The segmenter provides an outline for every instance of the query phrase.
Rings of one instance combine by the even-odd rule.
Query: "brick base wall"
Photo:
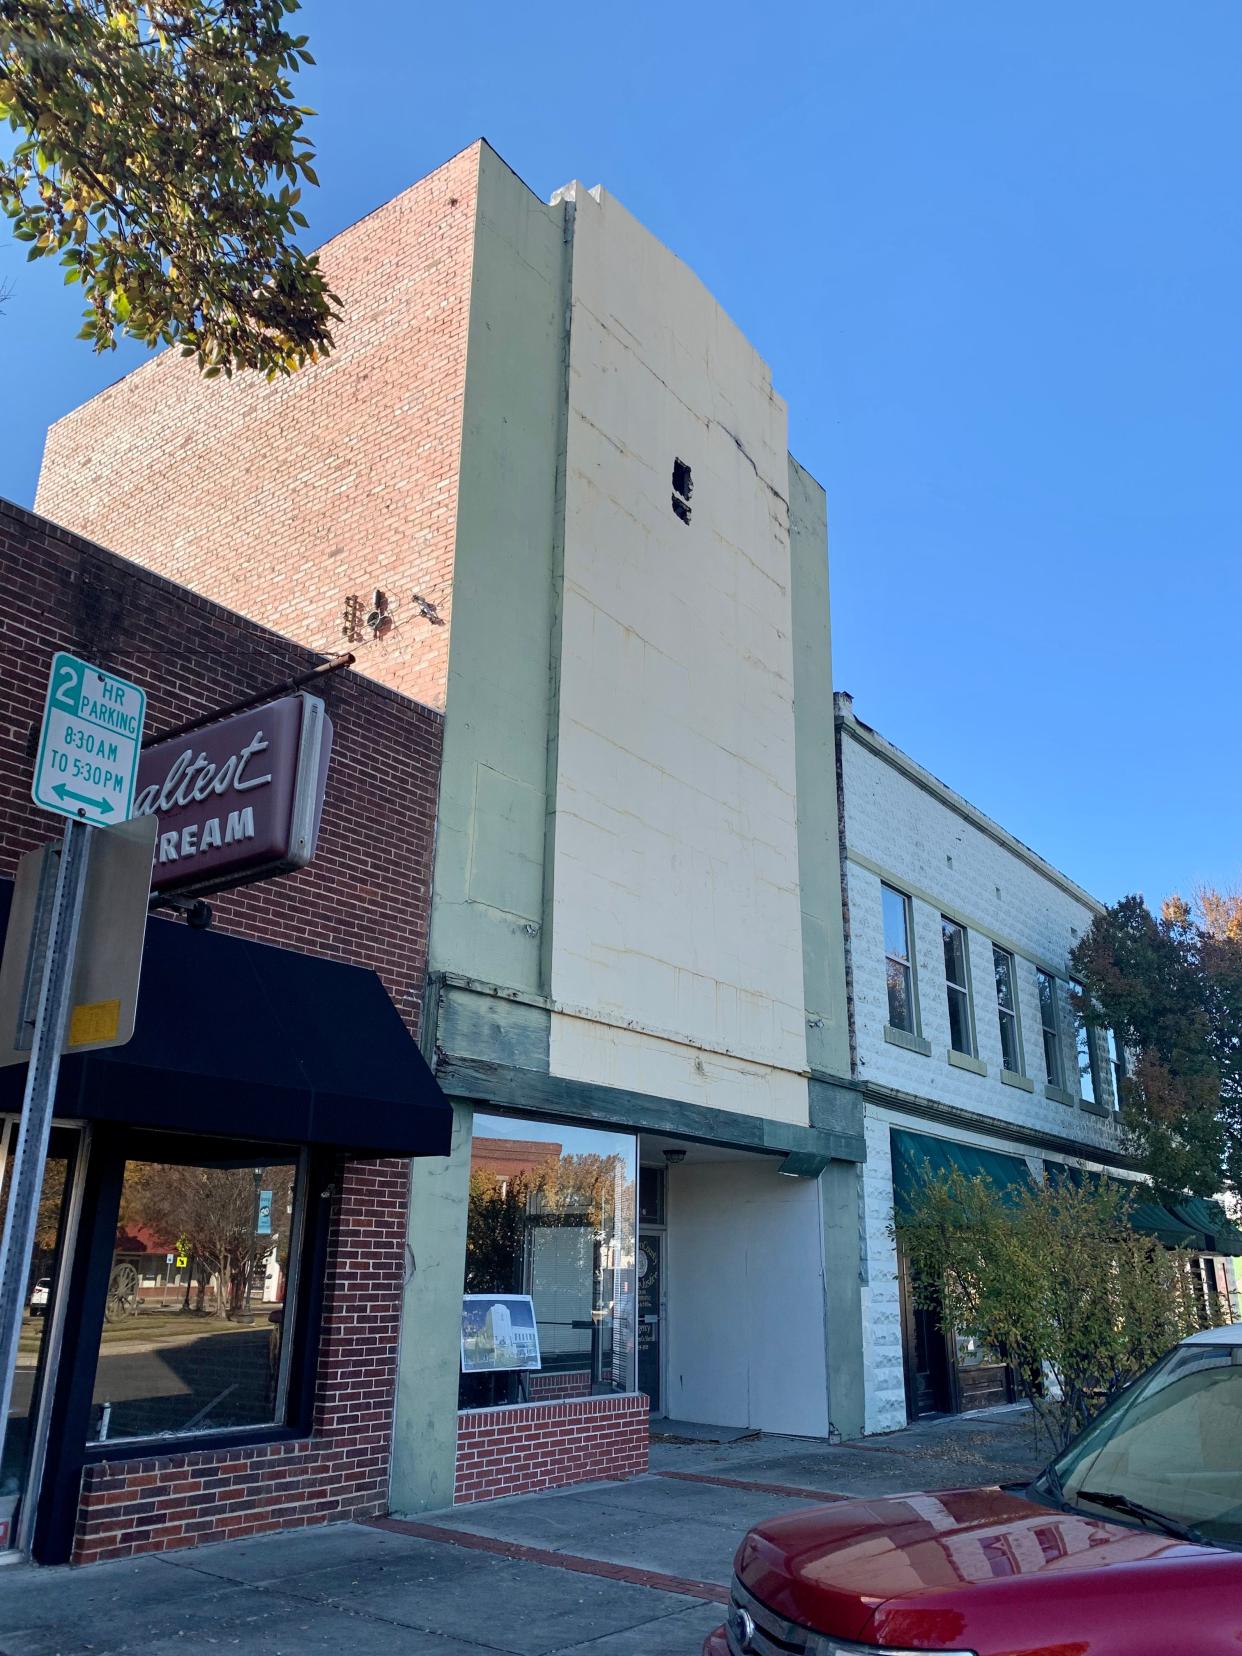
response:
[[[386,1481],[382,1476],[360,1481],[350,1477],[348,1449],[325,1447],[310,1439],[237,1450],[214,1450],[92,1465],[84,1473],[73,1561],[82,1564],[339,1520],[375,1517],[386,1511]]]
[[[626,1394],[463,1411],[459,1414],[455,1501],[459,1504],[600,1479],[627,1477],[644,1473],[648,1467],[649,1403],[643,1394]]]
[[[591,1372],[587,1369],[582,1371],[556,1372],[542,1374],[534,1373],[527,1376],[527,1387],[529,1400],[535,1402],[590,1396]]]

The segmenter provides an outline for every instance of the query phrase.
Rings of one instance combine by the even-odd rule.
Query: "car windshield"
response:
[[[1052,1466],[1044,1482],[1074,1508],[1108,1518],[1134,1521],[1161,1532],[1228,1547],[1242,1547],[1242,1346],[1204,1343],[1179,1346],[1112,1404]]]

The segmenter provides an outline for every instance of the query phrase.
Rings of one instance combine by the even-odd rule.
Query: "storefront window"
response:
[[[462,1407],[635,1389],[635,1226],[637,1161],[635,1136],[611,1131],[479,1114],[474,1121],[464,1290]],[[531,1307],[537,1343],[525,1333]],[[487,1296],[505,1296],[493,1305]]]
[[[90,1437],[97,1442],[209,1432],[278,1423],[283,1418],[293,1302],[291,1276],[299,1250],[301,1192],[295,1151],[211,1159],[180,1163],[131,1160],[126,1165],[93,1394]]]

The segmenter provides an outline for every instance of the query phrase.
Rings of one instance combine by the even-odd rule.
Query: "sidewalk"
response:
[[[849,1446],[763,1435],[726,1443],[670,1436],[653,1440],[650,1473],[645,1477],[463,1507],[413,1520],[335,1526],[74,1570],[0,1569],[0,1656],[188,1656],[223,1651],[259,1656],[345,1651],[354,1656],[480,1656],[491,1651],[533,1656],[694,1656],[727,1597],[733,1552],[750,1523],[842,1494],[878,1494],[1022,1479],[1035,1471],[1029,1414],[1008,1410],[928,1424]]]

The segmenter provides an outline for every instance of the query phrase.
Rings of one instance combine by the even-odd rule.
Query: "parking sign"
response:
[[[127,820],[131,815],[145,716],[146,694],[141,688],[64,652],[57,652],[52,661],[32,791],[33,800],[40,807],[94,826],[106,826]]]

